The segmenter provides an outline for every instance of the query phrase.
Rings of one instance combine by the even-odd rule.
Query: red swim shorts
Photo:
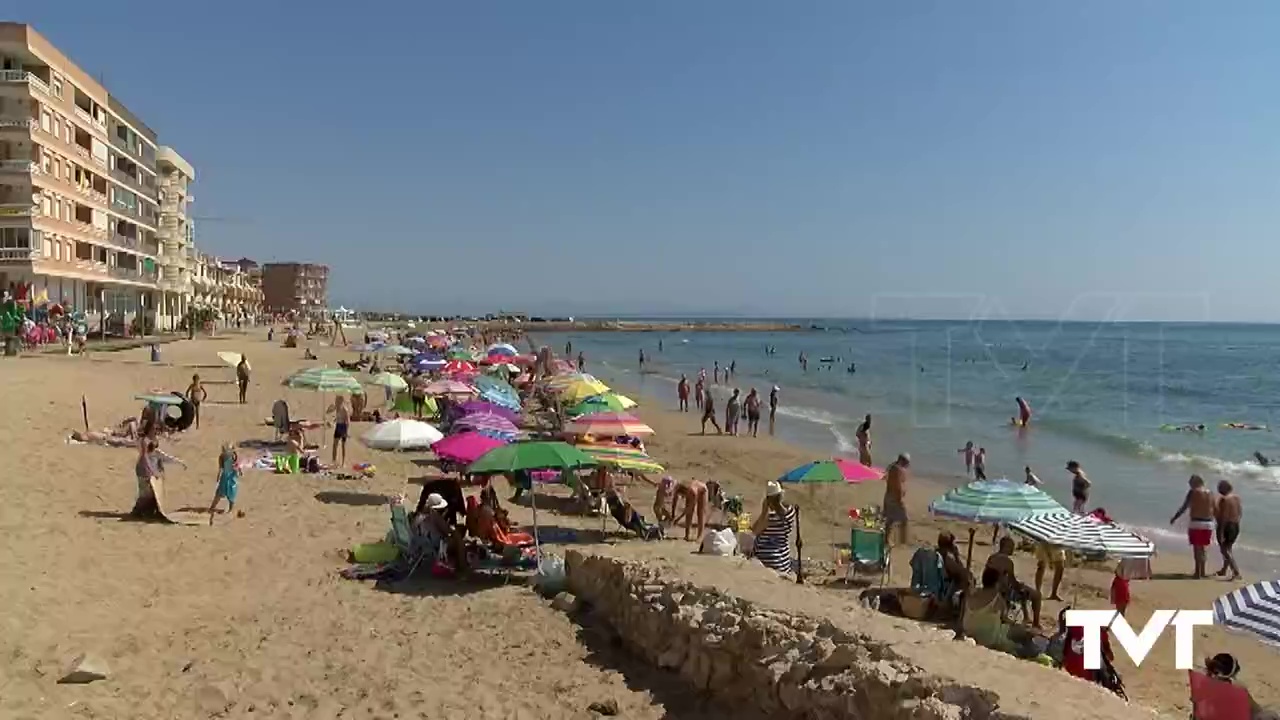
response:
[[[1207,547],[1212,543],[1214,536],[1214,531],[1210,528],[1201,528],[1193,527],[1188,529],[1187,535],[1189,543],[1194,547]]]

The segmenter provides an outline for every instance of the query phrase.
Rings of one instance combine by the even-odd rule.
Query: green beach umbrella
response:
[[[388,388],[394,391],[404,390],[408,388],[408,383],[400,376],[396,374],[387,372],[383,372],[375,375],[368,382],[368,384]]]
[[[634,402],[629,403],[615,393],[607,393],[589,398],[569,408],[566,412],[570,417],[601,412],[621,412],[635,406]]]
[[[363,394],[363,388],[359,382],[347,372],[338,368],[315,367],[300,371],[286,378],[283,383],[287,387],[321,392]]]
[[[574,469],[597,466],[597,460],[566,443],[553,441],[513,443],[494,449],[471,464],[467,469],[467,474],[506,474],[524,470],[553,469]]]
[[[175,406],[180,405],[184,402],[183,398],[177,395],[146,394],[135,396],[135,399],[143,401],[152,404],[170,406]]]

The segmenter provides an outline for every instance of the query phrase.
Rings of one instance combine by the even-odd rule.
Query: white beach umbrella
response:
[[[428,423],[409,419],[397,419],[377,424],[361,437],[362,442],[370,448],[381,450],[402,450],[427,449],[433,444],[443,439],[444,434]]]

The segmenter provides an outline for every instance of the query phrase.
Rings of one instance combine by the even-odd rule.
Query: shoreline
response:
[[[642,393],[634,395],[640,405],[633,411],[656,431],[646,444],[649,453],[675,477],[719,481],[729,496],[741,494],[747,512],[757,515],[766,482],[803,463],[832,456],[778,437],[737,437],[698,433],[699,414],[674,411],[674,391],[666,400]],[[1187,548],[1161,538],[1158,555],[1152,559],[1153,579],[1132,581],[1133,600],[1127,616],[1136,629],[1157,609],[1202,609],[1211,607],[1215,598],[1257,577],[1246,569],[1244,580],[1234,583],[1216,578],[1194,581],[1189,576],[1191,556]],[[850,485],[787,489],[787,498],[801,508],[805,558],[833,567],[836,549],[847,544],[850,523],[843,512],[848,508],[882,504],[883,482],[870,482]],[[1185,673],[1174,669],[1172,633],[1164,634],[1141,667],[1134,667],[1126,656],[1118,660],[1118,668],[1135,703],[1176,713],[1189,713]],[[894,548],[888,587],[908,587],[910,548],[934,544],[939,531],[952,531],[965,553],[969,525],[933,517],[928,512],[928,503],[954,484],[933,476],[911,475],[906,505],[911,519],[908,548]],[[1197,630],[1197,658],[1219,652],[1232,652],[1246,669],[1253,697],[1264,704],[1280,701],[1280,677],[1267,677],[1277,661],[1272,649],[1251,638],[1217,628]],[[1049,633],[1061,609],[1069,605],[1082,609],[1109,609],[1109,590],[1115,564],[1089,565],[1068,562],[1060,591],[1064,602],[1045,599],[1041,627]],[[992,551],[990,528],[976,529],[972,568],[979,571]],[[1037,563],[1032,553],[1019,550],[1014,560],[1019,579],[1033,585]],[[635,387],[615,376],[600,378],[627,394]],[[634,487],[647,516],[650,494],[645,486]],[[878,437],[878,447],[893,449],[892,438]],[[818,585],[824,578],[808,574],[805,584]],[[1210,571],[1216,570],[1217,554],[1211,547]],[[840,584],[828,586],[833,593],[849,592]],[[795,421],[779,414],[779,424]],[[1045,577],[1044,594],[1048,595],[1050,580]],[[668,533],[679,542],[682,532]],[[897,448],[885,456],[897,456]]]
[[[434,322],[415,323],[412,329],[419,331],[428,330],[447,330],[453,327],[473,327],[485,333],[508,332],[521,332],[530,338],[532,333],[625,332],[644,333],[665,332],[669,333],[690,332],[730,332],[753,333],[778,332],[822,332],[818,327],[778,321],[744,321],[740,322],[715,320],[697,321],[665,321],[586,319],[580,320],[524,321],[520,322],[493,320]],[[364,327],[369,330],[382,329],[409,329],[409,320],[366,323]]]

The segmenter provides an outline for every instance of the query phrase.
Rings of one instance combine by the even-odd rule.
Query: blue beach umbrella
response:
[[[1042,515],[1069,512],[1064,507],[1046,493],[1031,485],[1011,482],[1006,479],[976,481],[951,490],[930,504],[929,511],[934,515],[973,523],[990,524],[1011,524],[1029,520]],[[970,527],[967,564],[971,565],[974,529]]]
[[[1280,646],[1280,581],[1274,580],[1254,583],[1231,592],[1213,601],[1214,622],[1235,630],[1249,633],[1271,645]]]
[[[519,396],[513,387],[506,383],[490,376],[482,376],[475,379],[475,386],[481,398],[498,406],[513,410],[520,410]]]

